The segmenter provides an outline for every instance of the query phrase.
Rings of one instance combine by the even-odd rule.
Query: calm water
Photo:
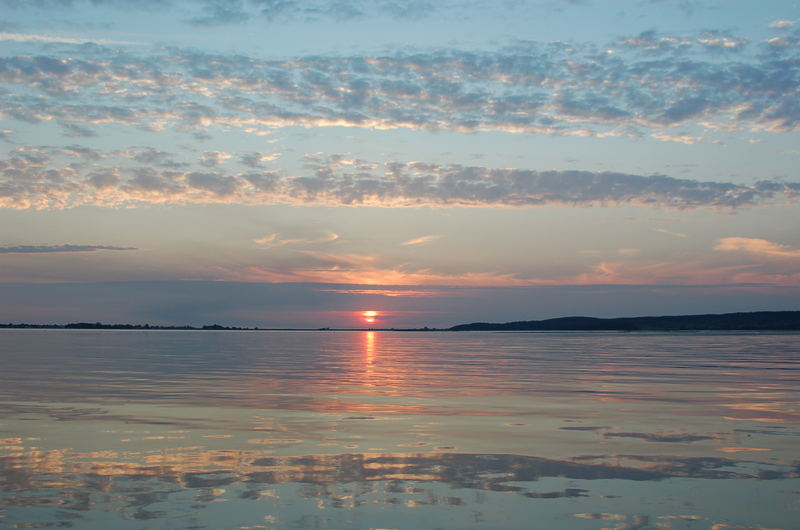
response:
[[[800,334],[692,333],[681,334],[549,333],[229,332],[0,330],[0,528],[70,527],[85,529],[216,528],[432,529],[437,528],[713,529],[800,528]]]

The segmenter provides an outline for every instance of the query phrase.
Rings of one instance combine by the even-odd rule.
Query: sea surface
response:
[[[0,528],[146,529],[602,529],[798,529],[800,519],[800,333],[606,333],[151,331],[0,330]]]

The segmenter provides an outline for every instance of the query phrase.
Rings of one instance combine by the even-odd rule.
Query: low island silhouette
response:
[[[610,318],[600,318],[580,316],[564,317],[542,320],[516,321],[501,323],[478,322],[458,325],[448,328],[419,327],[415,328],[328,328],[283,328],[210,325],[197,326],[187,325],[180,326],[141,324],[107,324],[99,322],[82,322],[63,324],[0,323],[0,329],[61,329],[84,330],[160,330],[221,331],[406,331],[632,331],[800,331],[800,311],[760,311],[719,314],[709,314]]]
[[[616,318],[599,318],[575,316],[543,320],[517,321],[502,323],[493,323],[479,322],[453,326],[450,331],[795,331],[800,330],[800,311],[760,311],[717,314],[630,317]]]

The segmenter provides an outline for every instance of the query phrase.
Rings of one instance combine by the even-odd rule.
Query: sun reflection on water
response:
[[[374,366],[376,354],[375,353],[376,339],[374,331],[365,331],[367,332],[362,332],[365,364],[364,379],[364,385],[371,387],[376,386],[375,377],[375,371]]]
[[[363,341],[366,361],[367,365],[372,365],[375,360],[376,332],[372,331],[362,332],[363,337]]]

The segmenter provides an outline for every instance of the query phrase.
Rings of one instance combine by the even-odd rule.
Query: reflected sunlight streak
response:
[[[372,331],[362,332],[365,358],[364,385],[372,387],[376,386],[375,379],[375,372],[374,368],[375,358],[376,332]]]

